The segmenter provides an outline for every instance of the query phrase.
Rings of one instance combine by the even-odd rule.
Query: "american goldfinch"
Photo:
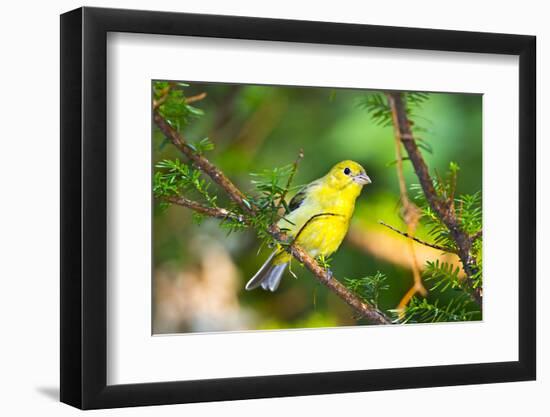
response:
[[[278,222],[279,228],[287,230],[287,234],[295,239],[295,242],[313,257],[323,256],[328,257],[338,249],[347,232],[354,209],[356,200],[364,185],[372,183],[362,165],[350,160],[346,160],[337,164],[324,176],[303,187],[292,199],[288,205],[290,212]],[[279,246],[269,257],[260,269],[247,283],[245,289],[251,290],[261,286],[264,290],[275,291],[279,285],[283,274],[292,256]]]

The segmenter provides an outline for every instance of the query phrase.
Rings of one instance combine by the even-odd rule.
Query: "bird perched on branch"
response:
[[[312,257],[328,257],[338,249],[348,230],[350,221],[355,207],[355,202],[361,191],[363,186],[372,182],[361,165],[351,160],[346,160],[335,165],[325,176],[314,181],[302,188],[292,199],[288,205],[290,212],[278,222],[279,228],[287,230],[287,234]],[[278,288],[284,272],[291,259],[291,255],[279,246],[269,257],[260,269],[246,284],[246,290],[251,290],[260,286],[265,290],[274,291]]]

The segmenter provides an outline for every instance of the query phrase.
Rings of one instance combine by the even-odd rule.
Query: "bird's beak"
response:
[[[366,185],[372,183],[371,179],[364,173],[362,173],[353,177],[353,180],[357,183],[361,185]]]

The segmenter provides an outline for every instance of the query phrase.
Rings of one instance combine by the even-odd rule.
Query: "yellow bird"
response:
[[[351,160],[346,160],[335,165],[325,176],[314,181],[302,188],[292,199],[289,204],[290,213],[278,222],[279,228],[288,229],[287,234],[295,239],[295,242],[313,257],[323,256],[328,257],[338,249],[348,230],[350,221],[354,211],[355,202],[361,191],[363,186],[372,182],[361,165]],[[264,290],[275,291],[279,285],[284,272],[291,259],[291,255],[279,246],[269,257],[260,269],[247,283],[245,289],[251,290],[261,286]]]

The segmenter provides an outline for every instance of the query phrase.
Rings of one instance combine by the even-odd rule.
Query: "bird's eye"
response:
[[[349,175],[351,172],[350,168],[346,167],[344,170],[344,174],[347,175]]]

